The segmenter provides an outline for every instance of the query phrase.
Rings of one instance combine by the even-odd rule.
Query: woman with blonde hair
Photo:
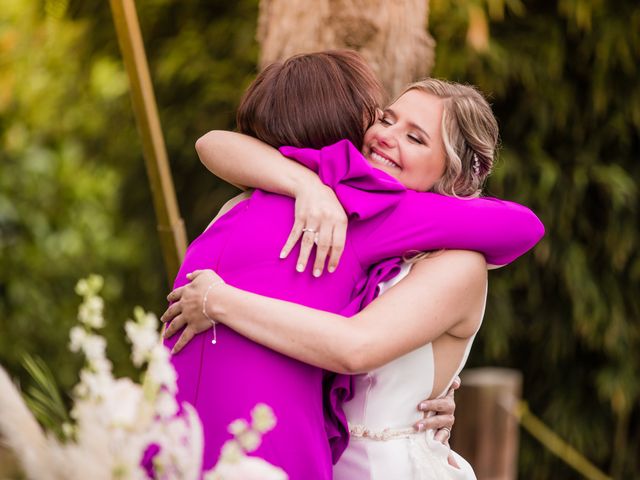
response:
[[[189,275],[190,283],[173,291],[168,298],[174,303],[163,316],[164,321],[174,320],[166,333],[169,337],[186,324],[192,332],[202,332],[218,322],[260,344],[305,363],[338,373],[358,374],[351,379],[343,375],[334,381],[328,396],[337,416],[346,415],[351,441],[334,468],[335,479],[395,478],[411,479],[474,478],[472,470],[465,461],[434,440],[434,431],[420,432],[411,427],[420,417],[410,406],[424,398],[441,398],[463,366],[482,319],[486,299],[487,279],[485,258],[477,252],[455,250],[417,255],[407,262],[398,257],[386,260],[370,270],[360,313],[350,316],[315,309],[245,291],[227,284],[212,270],[199,270]],[[317,172],[324,184],[334,190],[349,217],[371,215],[367,204],[355,210],[344,177],[357,185],[356,203],[369,199],[361,193],[372,186],[362,179],[375,176],[377,193],[402,186],[400,197],[411,200],[411,190],[432,192],[463,198],[477,197],[493,165],[498,139],[497,123],[487,101],[473,87],[431,79],[410,85],[364,133],[361,156],[347,150],[329,147],[319,150],[282,147],[280,152]],[[352,222],[344,245],[346,222],[331,190],[306,183],[308,174],[269,146],[231,132],[211,132],[198,142],[198,153],[207,167],[233,183],[267,188],[302,199],[285,252],[302,236],[298,270],[304,270],[312,244],[317,243],[313,272],[319,277],[329,254],[329,272],[349,268],[335,259],[353,236],[360,239],[357,222]],[[394,204],[384,213],[380,228],[371,229],[369,238],[385,251],[397,240],[393,233],[395,218],[412,212]],[[470,226],[468,217],[457,227],[461,236],[479,235],[498,227],[497,223]],[[414,210],[415,218],[425,219],[425,212]],[[424,225],[407,226],[405,221],[404,228],[417,231]],[[180,349],[189,339],[184,336],[176,346]],[[377,286],[382,296],[372,301]],[[336,174],[338,164],[348,168]]]

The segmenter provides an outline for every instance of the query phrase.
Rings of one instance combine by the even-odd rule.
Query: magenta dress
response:
[[[534,246],[544,233],[543,225],[530,210],[517,204],[489,198],[462,200],[435,194],[410,191],[384,172],[374,169],[347,140],[319,150],[282,147],[281,152],[315,171],[326,184],[333,188],[349,217],[347,241],[338,270],[314,279],[309,268],[303,273],[295,272],[296,250],[287,259],[279,260],[279,253],[291,229],[294,217],[294,199],[259,190],[221,217],[190,245],[174,284],[175,289],[187,283],[186,274],[197,269],[213,269],[230,285],[259,294],[331,312],[352,315],[373,298],[378,281],[392,273],[398,257],[412,250],[455,249],[478,250],[493,264],[507,264]],[[178,400],[193,403],[201,418],[205,433],[204,467],[209,468],[217,461],[222,444],[232,436],[227,431],[228,424],[237,418],[247,418],[251,409],[260,401],[272,407],[277,418],[276,428],[267,434],[256,454],[286,471],[291,480],[331,479],[332,458],[337,459],[348,439],[340,404],[349,394],[348,376],[325,376],[323,370],[295,360],[253,342],[220,324],[217,328],[217,345],[211,345],[211,331],[198,335],[172,360],[178,374]],[[179,335],[175,335],[166,345],[172,347]],[[323,379],[326,385],[326,398],[323,402]]]

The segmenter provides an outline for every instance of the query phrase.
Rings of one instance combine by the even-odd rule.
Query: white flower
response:
[[[79,295],[84,297],[90,294],[90,288],[87,279],[82,279],[77,282],[75,289],[75,292]]]
[[[82,345],[82,349],[90,364],[95,361],[98,362],[105,358],[106,346],[106,340],[102,337],[97,335],[91,334],[87,334],[84,340]]]
[[[238,462],[232,463],[221,462],[211,471],[205,474],[204,480],[285,480],[288,478],[285,472],[281,469],[270,464],[261,458],[255,457],[243,456]]]
[[[158,415],[162,418],[170,418],[177,414],[178,410],[178,405],[173,395],[162,389],[158,394],[155,406],[155,410]]]
[[[167,422],[165,426],[166,432],[169,437],[177,441],[177,443],[180,443],[189,436],[189,428],[187,423],[185,417],[181,416],[176,416]]]
[[[176,384],[177,380],[177,376],[175,370],[169,360],[170,354],[166,347],[160,344],[156,344],[151,353],[151,357],[146,374],[148,380],[158,387],[163,386],[172,394],[176,392],[177,388]]]
[[[68,439],[72,437],[75,431],[75,429],[73,425],[68,422],[64,422],[62,425],[62,431],[64,436]]]
[[[223,444],[221,450],[220,459],[220,463],[235,463],[239,461],[244,455],[243,451],[239,444],[234,440],[229,440]]]
[[[99,399],[104,397],[109,389],[112,385],[113,379],[110,375],[103,372],[95,372],[85,369],[80,372],[80,383],[77,388],[82,391],[81,396],[95,399]]]
[[[47,442],[53,461],[47,464],[52,478],[80,479],[117,478],[124,480],[146,480],[148,476],[140,460],[150,446],[155,445],[159,448],[149,460],[153,462],[154,478],[165,480],[197,480],[201,478],[203,443],[202,425],[194,408],[186,403],[181,406],[176,402],[177,379],[169,351],[159,342],[158,319],[137,306],[134,310],[134,320],[126,323],[126,333],[132,344],[132,358],[137,367],[147,363],[143,386],[128,378],[114,379],[111,363],[106,355],[106,340],[94,332],[104,325],[103,315],[104,303],[98,294],[103,285],[102,277],[93,275],[78,282],[76,292],[84,298],[78,312],[79,325],[73,327],[70,332],[69,349],[83,353],[86,363],[80,374],[80,381],[74,389],[75,395],[71,412],[72,424],[64,424],[65,441],[60,443],[55,436],[49,436]],[[258,405],[251,413],[252,421],[238,420],[228,427],[236,438],[224,444],[220,460],[215,469],[204,474],[206,479],[241,480],[286,480],[286,474],[259,458],[246,457],[245,452],[255,450],[261,443],[261,434],[273,428],[275,421],[272,410],[264,405]]]
[[[252,427],[256,430],[261,433],[265,433],[271,430],[275,427],[276,423],[276,419],[272,409],[266,404],[261,403],[256,405],[251,412],[252,422]]]
[[[112,383],[110,387],[102,395],[104,413],[108,416],[110,424],[114,426],[129,428],[133,426],[137,420],[141,404],[143,399],[142,390],[139,385],[134,383],[130,378],[121,378]]]
[[[125,330],[129,339],[133,345],[132,352],[132,360],[134,364],[139,367],[146,361],[148,361],[151,354],[154,348],[159,342],[159,335],[157,331],[157,319],[153,314],[143,316],[143,322],[137,321],[128,321],[125,325]]]
[[[237,436],[249,430],[249,425],[247,421],[243,419],[237,419],[230,424],[228,428],[228,432],[235,436]]]
[[[80,322],[88,327],[98,329],[104,326],[103,310],[104,306],[104,302],[102,298],[98,296],[90,296],[84,299],[86,300],[79,306],[78,319]]]
[[[81,350],[85,340],[87,336],[86,330],[82,327],[78,326],[74,326],[70,331],[70,342],[69,347],[71,351],[76,352]]]
[[[103,337],[90,333],[84,327],[74,326],[70,332],[70,342],[69,346],[70,350],[76,352],[81,350],[86,358],[90,368],[96,372],[111,372],[111,363],[106,357],[106,342]]]
[[[104,280],[102,276],[94,274],[92,274],[85,279],[80,279],[77,283],[75,289],[76,293],[81,296],[84,297],[98,294],[102,288],[104,283]]]
[[[250,430],[239,434],[241,435],[236,436],[236,439],[242,448],[247,452],[254,452],[259,446],[261,442],[261,438],[260,434],[252,430]]]
[[[134,317],[136,322],[148,328],[157,329],[158,320],[154,313],[146,313],[143,308],[137,305],[134,309]]]
[[[110,374],[112,367],[112,363],[105,357],[101,357],[103,358],[97,357],[99,358],[92,359],[89,364],[92,370],[97,373],[104,374]]]

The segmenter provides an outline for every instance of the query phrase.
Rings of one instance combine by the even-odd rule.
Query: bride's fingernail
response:
[[[427,404],[423,402],[424,403],[420,403],[419,405],[419,409],[423,409],[427,408]]]
[[[304,265],[300,263],[298,265],[297,263],[296,270],[299,272],[303,272],[304,270]]]
[[[321,270],[319,269],[315,269],[313,273],[314,277],[320,277],[321,273]]]
[[[282,259],[286,258],[286,254],[285,250],[282,250],[279,255],[279,258]]]

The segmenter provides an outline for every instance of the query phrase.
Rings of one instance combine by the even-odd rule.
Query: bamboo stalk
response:
[[[129,79],[131,96],[138,130],[142,140],[144,157],[152,193],[162,251],[169,283],[171,285],[182,261],[187,243],[184,223],[180,215],[168,161],[167,153],[158,113],[134,1],[130,0],[110,0],[111,8],[119,44]]]
[[[514,406],[508,409],[518,420],[524,429],[526,430],[546,448],[582,475],[589,480],[612,480],[612,478],[600,470],[579,452],[565,441],[548,427],[530,411],[526,402],[522,401],[517,401]]]

